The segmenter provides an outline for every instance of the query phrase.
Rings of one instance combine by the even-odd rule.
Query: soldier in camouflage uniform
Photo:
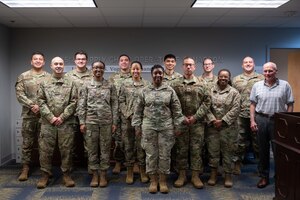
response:
[[[168,84],[177,79],[182,77],[183,76],[179,73],[175,71],[176,63],[176,56],[172,54],[168,54],[164,56],[164,70],[165,68],[163,83]],[[176,168],[176,151],[177,147],[176,146],[176,141],[171,151],[171,169],[175,170]]]
[[[164,63],[165,69],[163,82],[168,84],[172,81],[182,77],[181,73],[175,72],[176,60],[176,56],[172,54],[168,54],[164,56]]]
[[[209,57],[207,57],[203,59],[203,61],[202,65],[203,71],[202,75],[198,77],[201,82],[205,82],[204,83],[206,86],[208,91],[210,91],[213,86],[217,83],[218,79],[218,77],[217,76],[213,74],[213,72],[215,65],[213,59]],[[208,153],[206,141],[207,133],[207,124],[205,119],[204,124],[205,126],[204,131],[205,143],[202,152],[203,164],[203,168],[206,166],[208,166]],[[203,171],[203,170],[204,169],[200,170]]]
[[[243,73],[233,78],[233,87],[237,89],[241,96],[241,105],[240,112],[238,120],[239,129],[239,133],[237,143],[238,141],[238,147],[235,158],[234,157],[235,165],[233,170],[233,174],[239,175],[241,172],[241,164],[244,158],[245,153],[250,144],[252,144],[253,150],[257,159],[258,157],[258,146],[256,134],[253,133],[250,128],[250,95],[252,87],[255,83],[261,80],[264,80],[264,76],[255,72],[254,70],[255,64],[253,58],[249,57],[244,57],[242,65]]]
[[[135,134],[135,129],[131,126],[131,122],[137,98],[141,92],[144,87],[150,84],[149,82],[141,78],[142,69],[142,65],[139,61],[135,61],[131,63],[131,68],[132,79],[128,79],[124,81],[120,89],[119,104],[121,112],[126,119],[126,131],[123,136],[125,157],[126,161],[127,170],[126,183],[128,184],[132,184],[134,180],[133,179],[133,168],[136,158],[139,165],[141,182],[145,183],[148,182],[148,178],[145,172],[145,151],[141,147],[141,137]]]
[[[65,74],[66,77],[70,77],[74,82],[76,86],[78,92],[78,96],[80,96],[79,92],[85,81],[90,80],[93,75],[92,76],[92,71],[87,68],[88,54],[83,51],[79,51],[74,54],[74,57],[75,69],[74,69],[70,71]],[[84,142],[83,136],[80,131],[78,116],[76,118],[74,126],[74,146],[72,147],[72,170],[74,166],[73,165],[74,165],[73,161],[76,160],[78,161],[80,157],[87,157],[87,148],[85,143]],[[77,156],[76,152],[82,154]]]
[[[40,121],[39,123],[40,115],[40,109],[37,100],[37,95],[41,81],[50,74],[43,70],[45,64],[44,55],[40,52],[34,52],[31,57],[31,69],[23,73],[18,77],[15,87],[17,99],[22,106],[22,113],[21,115],[23,120],[22,125],[22,135],[23,139],[22,150],[22,165],[23,165],[21,173],[18,179],[20,181],[24,181],[28,180],[29,165],[31,161],[32,152],[34,145],[37,141],[38,135],[40,131]]]
[[[237,137],[237,125],[236,121],[239,113],[240,105],[240,95],[235,88],[231,87],[231,83],[230,79],[231,75],[230,71],[226,69],[221,69],[218,74],[218,82],[211,90],[212,105],[207,115],[208,121],[207,144],[208,148],[209,160],[209,165],[211,168],[211,173],[208,182],[209,185],[215,185],[217,180],[217,169],[219,164],[220,158],[221,153],[222,157],[223,171],[225,172],[225,176],[224,187],[232,187],[233,184],[231,175],[232,171],[231,165],[232,163],[232,158],[235,151],[234,143]]]
[[[208,57],[203,59],[203,71],[204,71],[202,75],[200,76],[199,77],[200,81],[204,81],[208,89],[210,89],[217,83],[218,79],[218,77],[217,76],[213,74],[213,70],[215,66],[214,62],[212,58],[211,58]]]
[[[116,130],[118,121],[118,101],[115,86],[103,78],[105,68],[105,64],[101,61],[97,61],[92,64],[92,69],[94,76],[90,81],[86,81],[83,86],[80,93],[81,95],[78,104],[77,112],[80,123],[80,129],[84,136],[88,152],[88,163],[93,175],[90,185],[92,187],[98,187],[98,169],[100,169],[100,187],[107,187],[107,177],[106,179],[107,170],[110,165],[110,151],[112,135]]]
[[[47,78],[44,79],[40,86],[38,97],[38,102],[40,107],[41,119],[41,132],[39,138],[39,151],[40,157],[39,157],[42,175],[37,184],[37,188],[46,188],[49,178],[49,174],[51,173],[53,153],[57,142],[58,147],[61,155],[61,169],[63,173],[63,181],[66,187],[73,187],[75,184],[69,174],[71,165],[72,148],[74,140],[73,125],[75,120],[74,115],[76,109],[77,97],[77,90],[73,81],[69,78],[64,76],[64,61],[59,57],[54,57],[51,62],[51,66],[53,74]]]
[[[115,174],[119,174],[121,170],[121,166],[124,161],[125,157],[124,156],[124,144],[122,139],[122,135],[126,132],[126,118],[122,115],[120,109],[119,111],[119,116],[120,116],[117,129],[113,136],[113,137],[115,141],[115,148],[113,154],[113,156],[115,160],[116,161],[115,166],[112,171]],[[124,80],[129,79],[131,78],[130,69],[130,58],[127,54],[123,54],[119,56],[119,63],[120,71],[115,73],[110,76],[109,81],[115,85],[117,92],[117,96],[119,97],[120,92],[120,88],[124,81]]]
[[[176,153],[176,166],[179,171],[178,179],[174,183],[175,187],[181,187],[185,184],[186,180],[186,171],[189,167],[188,161],[190,156],[190,167],[192,171],[192,176],[191,181],[194,187],[200,189],[204,186],[199,176],[200,171],[203,169],[201,154],[202,156],[202,149],[204,145],[204,125],[203,121],[211,105],[211,100],[209,92],[204,85],[194,74],[195,68],[196,70],[195,61],[191,58],[186,56],[183,60],[183,70],[184,74],[182,78],[175,80],[171,85],[175,91],[180,101],[182,108],[183,113],[189,120],[189,124],[182,127],[182,134],[176,138],[177,155]]]
[[[135,127],[136,134],[142,134],[142,139],[141,144],[146,153],[146,172],[150,175],[151,183],[149,189],[149,193],[156,193],[158,185],[157,178],[158,172],[160,178],[159,180],[160,192],[165,193],[170,192],[166,183],[167,176],[170,172],[171,149],[175,141],[175,134],[178,133],[178,127],[184,119],[181,110],[181,106],[178,98],[174,90],[169,86],[162,83],[164,71],[163,67],[160,65],[154,65],[151,69],[152,80],[152,85],[146,86],[142,91],[138,99],[131,125]]]

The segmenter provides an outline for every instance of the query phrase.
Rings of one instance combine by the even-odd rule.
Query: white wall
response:
[[[11,133],[12,133],[11,114],[11,96],[9,95],[11,90],[11,85],[9,61],[9,29],[1,25],[0,26],[0,73],[0,97],[1,95],[0,102],[0,158],[0,166],[11,159],[13,150],[12,145],[12,141],[13,141]]]
[[[191,56],[195,58],[199,66],[196,72],[198,75],[202,73],[201,64],[203,57],[209,56],[214,58],[216,62],[215,74],[220,68],[227,68],[231,70],[233,76],[242,73],[241,62],[244,56],[252,56],[255,60],[257,66],[261,66],[270,58],[269,51],[270,48],[300,48],[300,29],[265,29],[261,28],[257,29],[225,28],[181,28],[174,29],[164,28],[151,28],[147,29],[127,28],[84,28],[80,29],[64,28],[51,29],[25,28],[12,29],[10,48],[10,77],[11,81],[6,77],[6,85],[9,85],[11,94],[11,123],[5,124],[13,124],[20,115],[20,107],[15,98],[14,86],[16,78],[19,74],[29,68],[30,56],[32,52],[38,50],[43,52],[46,56],[46,64],[48,72],[49,70],[49,62],[53,56],[62,56],[68,66],[73,66],[73,53],[82,49],[89,53],[90,63],[98,59],[102,60],[109,66],[116,66],[119,54],[125,53],[131,56],[132,60],[140,60],[146,66],[150,66],[157,63],[162,63],[163,56],[168,53],[172,53],[178,56],[178,60],[177,71],[181,72],[181,67],[182,58],[186,56]],[[9,127],[11,134],[14,135],[13,127]],[[145,73],[146,78],[149,79],[149,73]]]

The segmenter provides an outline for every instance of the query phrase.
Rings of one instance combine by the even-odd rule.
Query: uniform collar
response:
[[[197,77],[194,75],[193,75],[192,79],[186,79],[183,75],[183,83],[187,84],[191,84],[199,82],[198,81]]]
[[[154,90],[161,90],[166,89],[168,85],[163,83],[162,84],[160,87],[157,88],[153,86],[155,85],[151,84],[150,87],[153,91]]]

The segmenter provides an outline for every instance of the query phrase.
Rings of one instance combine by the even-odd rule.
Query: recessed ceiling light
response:
[[[26,7],[32,7],[30,8],[37,7],[41,7],[39,8],[46,7],[97,7],[94,1],[92,0],[0,0],[9,7],[19,8]]]
[[[196,0],[192,6],[194,8],[276,8],[284,4],[290,0]]]

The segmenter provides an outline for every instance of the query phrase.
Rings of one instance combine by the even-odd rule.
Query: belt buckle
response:
[[[262,113],[263,116],[268,118],[271,119],[275,116],[273,115]]]

